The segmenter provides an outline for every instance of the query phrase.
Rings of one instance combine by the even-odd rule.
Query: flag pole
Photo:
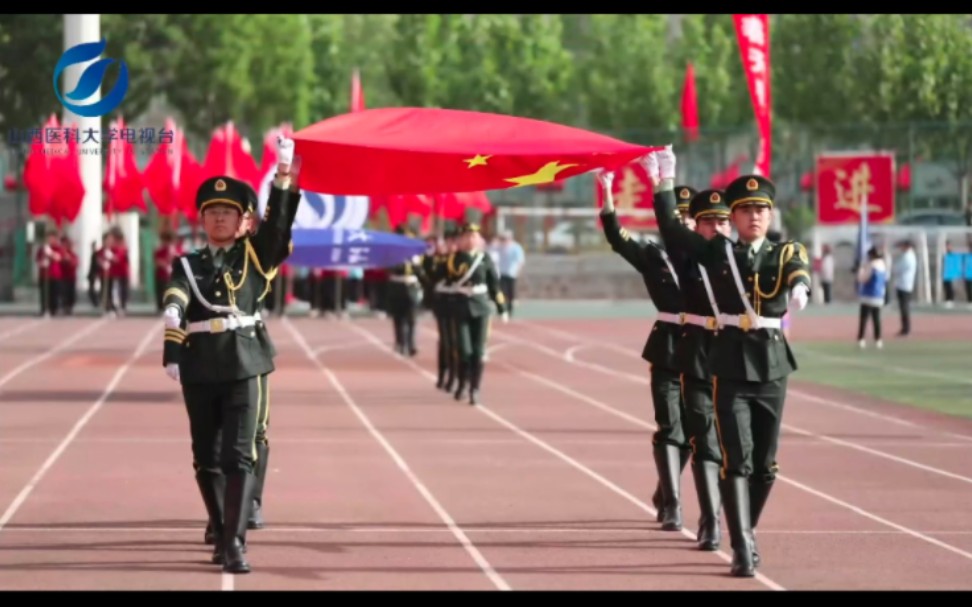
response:
[[[93,242],[100,246],[103,217],[102,212],[102,165],[101,144],[102,122],[101,117],[81,117],[64,108],[62,125],[77,124],[79,162],[82,181],[85,192],[79,214],[68,230],[77,251],[88,251]],[[101,41],[100,14],[63,14],[63,42],[65,51],[78,44]],[[82,71],[82,64],[70,65],[64,70],[61,85],[63,91],[72,91],[77,87]],[[79,255],[79,270],[77,275],[80,282],[88,275],[90,255]],[[98,134],[97,139],[85,142],[81,134],[90,131]],[[100,85],[94,94],[100,97],[101,91]],[[79,282],[78,288],[83,288]]]

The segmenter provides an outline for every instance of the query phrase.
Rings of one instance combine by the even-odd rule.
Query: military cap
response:
[[[461,234],[480,232],[480,227],[477,223],[471,222],[466,222],[460,230]]]
[[[690,202],[697,193],[697,190],[687,185],[679,185],[675,187],[675,191],[677,203],[676,206],[677,210],[685,210],[689,208]]]
[[[207,207],[215,205],[227,205],[235,207],[242,215],[251,204],[255,210],[256,202],[256,193],[250,185],[242,181],[227,176],[211,177],[203,182],[197,190],[196,201],[197,210],[201,212]]]
[[[702,217],[715,215],[722,216],[729,216],[730,210],[726,203],[725,192],[715,189],[710,189],[699,192],[693,196],[689,208],[690,216],[695,219]]]
[[[731,182],[724,191],[730,210],[742,205],[756,205],[773,207],[776,193],[774,184],[764,177],[757,175],[744,175]]]
[[[458,235],[457,229],[454,227],[446,227],[443,231],[443,235],[444,239],[455,239]]]

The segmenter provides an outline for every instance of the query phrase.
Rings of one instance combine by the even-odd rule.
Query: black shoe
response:
[[[656,522],[662,522],[663,518],[663,505],[661,481],[659,481],[652,497],[652,503],[657,512],[656,517]],[[682,449],[680,453],[680,475],[691,458],[692,453],[691,449]]]
[[[247,528],[253,530],[261,529],[265,526],[265,522],[262,516],[262,507],[263,491],[268,463],[269,444],[258,442],[256,446],[257,452],[257,459],[255,463],[254,476],[254,485],[253,498],[247,524]]]
[[[751,476],[749,483],[750,493],[750,513],[751,523],[753,530],[753,555],[755,566],[760,566],[760,557],[755,539],[755,530],[761,515],[773,486],[774,481],[757,480]]]
[[[662,497],[662,505],[661,509],[662,515],[662,530],[669,531],[680,531],[682,527],[682,517],[680,499],[680,450],[678,446],[665,444],[654,446],[654,456],[659,477]]]
[[[754,540],[750,517],[749,484],[747,477],[731,476],[720,483],[733,554],[731,570],[731,575],[737,577],[751,577],[755,576],[754,547]]]
[[[478,398],[483,370],[484,366],[482,360],[472,359],[469,365],[469,375],[470,381],[469,404],[471,405],[475,405],[479,404],[479,398]]]
[[[721,503],[719,484],[720,464],[716,462],[704,461],[693,464],[693,474],[701,512],[697,537],[699,549],[705,551],[717,551],[721,543],[721,536],[719,514]]]
[[[236,473],[227,476],[226,492],[224,500],[224,525],[221,544],[223,571],[236,574],[250,573],[251,568],[244,555],[246,551],[245,544],[249,505],[252,503],[255,478],[251,473]]]

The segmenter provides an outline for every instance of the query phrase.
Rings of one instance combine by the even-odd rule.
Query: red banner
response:
[[[612,189],[614,205],[617,211],[620,225],[629,230],[646,230],[657,229],[657,222],[653,208],[653,186],[644,167],[638,160],[624,166],[616,171],[612,185]],[[597,209],[603,208],[604,192],[600,182],[596,180],[595,184]],[[644,215],[625,214],[633,209],[649,211]]]
[[[770,179],[771,174],[772,135],[771,128],[771,77],[769,22],[768,14],[734,14],[733,17],[743,65],[746,74],[749,90],[760,135],[760,143],[754,171]]]
[[[866,199],[869,212],[869,223],[886,223],[895,221],[895,159],[893,153],[879,152],[846,152],[823,154],[817,157],[816,174],[817,223],[826,225],[859,224],[861,203]]]

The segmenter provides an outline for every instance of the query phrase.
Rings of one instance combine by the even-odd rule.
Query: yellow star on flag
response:
[[[505,181],[516,184],[516,187],[541,184],[554,182],[559,173],[569,168],[579,166],[576,164],[567,164],[561,165],[558,160],[546,164],[534,173],[517,177],[504,179]]]
[[[472,158],[462,160],[467,163],[467,168],[471,168],[477,166],[487,166],[487,161],[492,155],[482,155],[478,154]]]

